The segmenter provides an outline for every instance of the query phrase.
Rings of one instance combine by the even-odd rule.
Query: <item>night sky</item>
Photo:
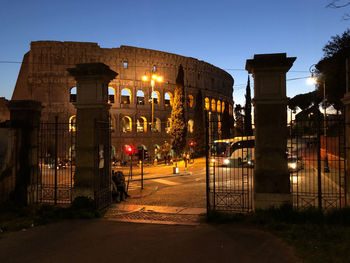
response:
[[[254,54],[265,53],[286,52],[289,57],[298,57],[286,79],[300,78],[309,76],[309,67],[319,61],[323,56],[322,48],[334,35],[343,33],[350,24],[350,21],[342,21],[342,15],[350,9],[330,9],[325,7],[330,0],[291,0],[211,1],[203,0],[199,1],[183,0],[171,1],[147,0],[113,1],[49,0],[15,1],[1,0],[0,9],[0,96],[10,99],[15,85],[20,66],[23,56],[30,48],[30,42],[40,40],[77,41],[97,42],[101,47],[109,48],[127,45],[158,50],[196,58],[208,62],[229,72],[235,78],[234,99],[236,103],[244,104],[245,87],[248,73],[244,70],[246,59],[252,58]],[[313,86],[307,85],[305,79],[287,81],[287,95],[291,96],[313,90]],[[6,61],[14,63],[2,63]]]

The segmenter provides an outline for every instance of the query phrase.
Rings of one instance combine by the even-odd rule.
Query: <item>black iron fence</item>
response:
[[[288,167],[290,171],[291,189],[293,196],[293,202],[295,207],[302,208],[311,206],[320,208],[325,210],[333,208],[340,208],[345,206],[345,127],[344,120],[342,115],[333,115],[329,116],[325,119],[322,114],[308,114],[310,115],[292,121],[289,128],[291,136],[288,141]]]
[[[41,123],[38,133],[38,148],[37,152],[38,168],[32,173],[31,184],[31,201],[37,203],[62,204],[69,204],[72,200],[71,192],[74,185],[73,175],[75,170],[75,132],[71,129],[69,129],[69,123],[59,123],[57,116],[54,122]]]
[[[207,146],[207,156],[206,160],[207,170],[207,210],[246,212],[253,210],[253,182],[254,160],[254,136],[240,136],[232,138],[225,138],[221,132],[222,123],[218,120],[209,119],[207,122],[207,132],[206,136]]]

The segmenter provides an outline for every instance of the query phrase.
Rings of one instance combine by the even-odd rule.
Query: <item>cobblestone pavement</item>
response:
[[[199,225],[201,219],[205,213],[205,209],[197,208],[174,207],[164,206],[154,206],[132,205],[118,205],[118,204],[111,207],[105,215],[105,219],[114,221],[125,222],[145,223],[160,224],[185,225]]]

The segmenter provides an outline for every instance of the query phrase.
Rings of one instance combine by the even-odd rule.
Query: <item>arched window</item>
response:
[[[225,108],[225,102],[223,100],[222,105],[222,114],[224,112]]]
[[[192,108],[194,103],[194,99],[193,95],[188,95],[188,105],[191,109]]]
[[[131,98],[131,91],[129,89],[125,88],[121,90],[121,104],[130,104]]]
[[[221,134],[222,132],[222,123],[220,120],[218,123],[218,134]]]
[[[138,90],[136,95],[137,97],[137,104],[140,105],[144,105],[145,103],[144,92],[142,90]]]
[[[77,96],[77,89],[76,87],[72,87],[70,90],[70,102],[76,102]]]
[[[157,91],[153,91],[152,96],[152,97],[154,104],[159,104],[159,92]]]
[[[124,116],[122,119],[122,131],[123,133],[132,132],[132,119],[128,116]]]
[[[112,114],[110,117],[110,128],[113,133],[115,129],[115,119]]]
[[[217,112],[220,113],[221,113],[221,102],[219,99],[217,102]]]
[[[76,130],[76,115],[74,115],[70,117],[69,120],[69,131],[71,132],[75,132]]]
[[[216,110],[216,103],[215,99],[212,99],[211,102],[211,110],[214,111]]]
[[[155,132],[161,132],[161,120],[159,118],[155,118],[154,128]]]
[[[168,118],[167,121],[165,131],[166,133],[170,133],[171,125],[171,118]]]
[[[166,92],[164,96],[164,105],[167,107],[172,106],[173,102],[173,97],[172,93],[168,92]]]
[[[147,119],[145,117],[141,116],[141,117],[137,119],[137,132],[147,132]]]
[[[194,129],[194,121],[191,119],[189,120],[188,121],[187,129],[189,133],[193,133]]]
[[[115,103],[115,89],[112,87],[108,87],[108,103]]]
[[[210,109],[210,102],[209,98],[206,97],[205,100],[205,110],[209,111]]]
[[[229,104],[229,113],[231,116],[233,112],[232,111],[232,104]]]

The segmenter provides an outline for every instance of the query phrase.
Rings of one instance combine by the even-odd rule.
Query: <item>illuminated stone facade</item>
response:
[[[60,122],[69,122],[74,119],[75,111],[73,104],[76,98],[75,91],[76,84],[74,78],[69,75],[66,69],[80,63],[102,62],[118,73],[117,77],[109,83],[109,101],[111,105],[112,143],[116,150],[117,158],[123,146],[129,144],[136,146],[143,145],[148,149],[152,149],[152,145],[161,146],[165,140],[169,140],[168,132],[172,101],[179,64],[183,65],[185,74],[186,112],[189,129],[188,135],[191,139],[194,124],[193,117],[198,89],[202,89],[203,103],[205,109],[211,111],[215,118],[222,114],[224,107],[229,107],[232,115],[233,99],[233,78],[226,72],[208,63],[192,58],[154,50],[125,46],[117,48],[101,48],[97,43],[77,42],[39,41],[31,43],[31,50],[24,55],[23,61],[12,98],[14,100],[28,99],[40,101],[44,107],[42,114],[42,121],[51,121],[58,115]],[[142,81],[142,75],[150,75],[154,72],[163,77],[163,82],[155,84],[154,103],[154,126],[156,131],[152,133],[150,129],[151,117],[151,86],[149,81]]]

